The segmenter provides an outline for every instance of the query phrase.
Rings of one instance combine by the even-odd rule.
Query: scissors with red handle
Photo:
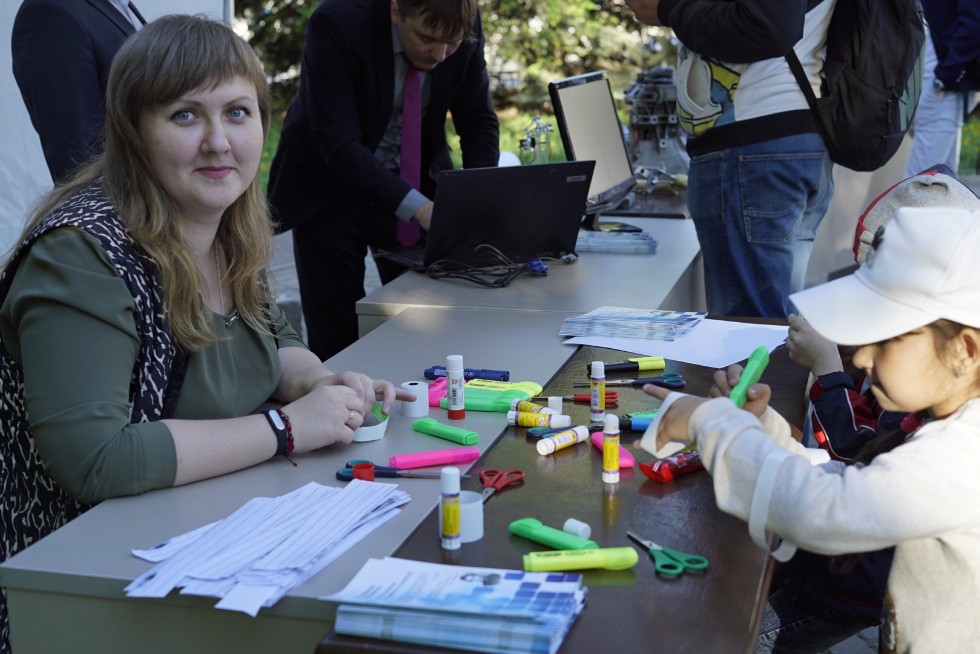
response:
[[[523,483],[526,474],[522,470],[514,469],[504,471],[494,468],[489,468],[480,472],[480,478],[484,489],[482,493],[483,502],[485,502],[497,491],[502,490],[509,486]]]

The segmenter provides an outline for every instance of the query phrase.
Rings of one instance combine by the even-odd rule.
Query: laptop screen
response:
[[[566,156],[570,160],[592,159],[596,162],[595,172],[588,194],[589,213],[614,208],[615,204],[629,193],[635,183],[633,168],[616,109],[610,84],[605,71],[600,71],[551,82],[548,86]]]

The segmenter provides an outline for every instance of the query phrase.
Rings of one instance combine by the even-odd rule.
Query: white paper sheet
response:
[[[731,321],[704,319],[685,336],[672,341],[598,337],[577,337],[566,340],[565,345],[588,345],[620,350],[645,356],[661,356],[668,359],[720,369],[746,359],[758,346],[766,346],[771,352],[785,341],[789,327],[735,322]]]
[[[240,611],[255,616],[262,606],[271,606],[290,590],[308,579],[396,514],[411,497],[393,485],[353,480],[344,488],[328,487],[312,483],[278,498],[253,498],[226,518],[147,550],[134,550],[134,554],[157,564],[126,587],[126,594],[132,597],[163,598],[177,587],[185,594],[221,597],[217,608]]]

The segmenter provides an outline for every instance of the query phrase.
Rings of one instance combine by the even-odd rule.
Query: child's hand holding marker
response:
[[[714,383],[709,392],[709,397],[731,397],[737,406],[750,412],[757,417],[761,417],[766,410],[771,396],[771,390],[769,386],[757,383],[769,360],[768,350],[764,347],[760,347],[753,352],[748,361],[745,368],[738,364],[733,364],[725,370],[715,371],[713,378]]]
[[[677,393],[668,389],[649,384],[642,387],[645,393],[664,402],[641,441],[641,447],[652,453],[658,458],[665,458],[676,453],[691,442],[688,425],[692,413],[702,404],[710,399]],[[711,397],[729,396],[735,404],[759,417],[765,412],[771,397],[771,389],[766,384],[756,384],[768,364],[769,356],[767,348],[759,347],[751,354],[744,370],[735,364],[726,371],[716,371],[714,379],[715,383],[710,392]]]

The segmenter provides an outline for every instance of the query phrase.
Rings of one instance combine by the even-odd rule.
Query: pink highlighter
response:
[[[433,466],[463,464],[469,463],[479,458],[481,452],[477,447],[469,446],[462,447],[390,456],[388,466],[400,469],[410,469]]]
[[[439,408],[441,399],[447,396],[447,377],[440,377],[428,385],[428,390],[429,406]]]
[[[635,465],[635,460],[632,454],[621,446],[619,448],[619,465],[620,469],[631,468]],[[591,440],[594,446],[599,449],[600,453],[603,449],[603,432],[595,432],[591,434]]]

